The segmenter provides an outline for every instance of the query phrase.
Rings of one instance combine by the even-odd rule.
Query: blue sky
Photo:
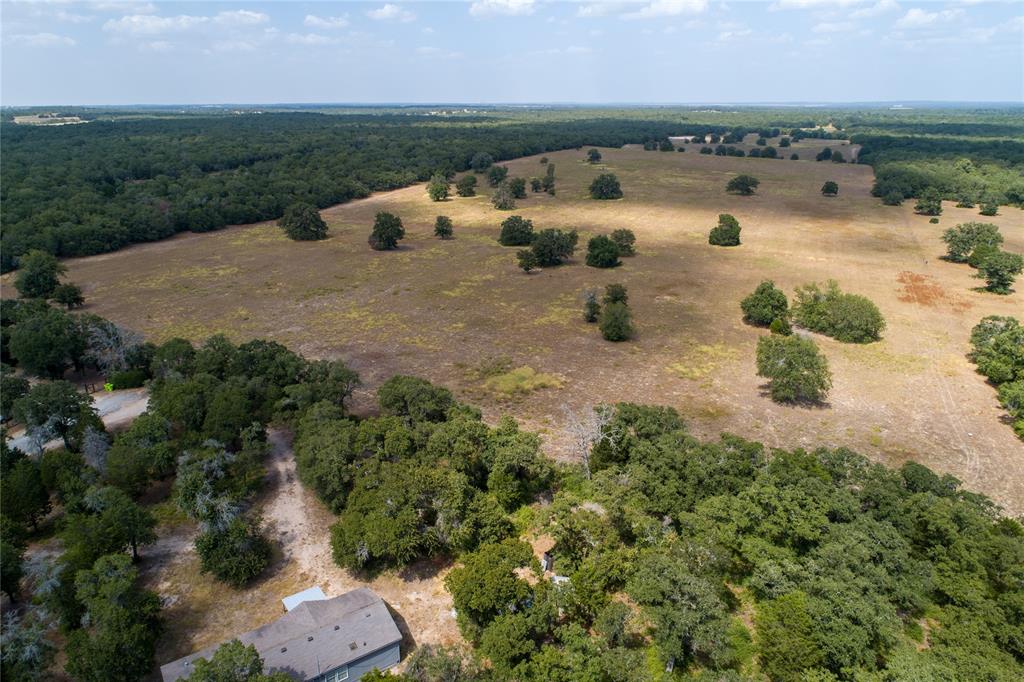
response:
[[[1024,4],[1017,2],[866,0],[776,0],[769,2],[715,2],[711,0],[640,0],[633,2],[547,2],[539,0],[468,0],[460,2],[5,2],[0,5],[2,52],[0,103],[7,105],[62,104],[340,102],[481,102],[679,103],[702,102],[1024,101]]]

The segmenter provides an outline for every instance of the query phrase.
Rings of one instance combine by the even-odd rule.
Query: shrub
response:
[[[819,402],[825,398],[831,387],[831,376],[826,358],[821,354],[813,341],[796,336],[771,335],[760,337],[757,347],[757,374],[768,379],[769,392],[773,400],[783,402]]]
[[[967,222],[948,229],[942,234],[942,239],[947,246],[947,259],[957,263],[967,262],[969,255],[979,246],[999,247],[1003,242],[1003,238],[996,225],[988,223]]]
[[[633,335],[633,330],[629,308],[624,302],[612,302],[606,304],[600,314],[599,325],[603,338],[608,341],[619,342],[630,339]]]
[[[714,150],[709,146],[703,146],[700,150],[700,154],[710,155],[713,154]]]
[[[617,244],[610,238],[603,235],[593,237],[589,240],[586,258],[586,265],[599,268],[609,268],[621,265],[619,258],[620,253]]]
[[[519,266],[524,272],[528,273],[532,270],[538,268],[538,261],[536,256],[532,250],[528,249],[523,249],[517,252],[517,261]]]
[[[792,329],[787,318],[783,317],[780,317],[773,320],[769,326],[769,330],[773,334],[788,336],[792,334]]]
[[[844,163],[846,162],[842,152],[837,150],[832,154],[831,161],[834,163]]]
[[[792,310],[793,319],[804,328],[830,336],[840,341],[850,343],[863,343],[878,340],[881,332],[885,327],[885,321],[875,304],[865,297],[860,295],[843,293],[835,281],[829,280],[824,291],[815,283],[809,284],[798,288]]]
[[[541,157],[540,162],[541,165],[547,165],[549,161],[548,157],[544,156],[545,157]]]
[[[543,188],[543,184],[540,178],[534,177],[530,179],[530,183],[531,191],[535,193],[541,192]]]
[[[619,255],[623,257],[631,256],[635,255],[635,235],[630,229],[616,229],[610,234],[611,240],[619,247]]]
[[[596,164],[600,162],[602,158],[602,156],[599,150],[595,148],[590,148],[587,153],[587,158],[588,162],[592,164]]]
[[[450,217],[446,216],[437,216],[436,218],[434,230],[434,235],[442,239],[450,239],[453,234],[453,223]]]
[[[607,304],[612,303],[622,303],[624,304],[628,302],[628,295],[626,287],[622,284],[614,283],[606,286],[606,290],[603,299],[603,303]]]
[[[930,218],[929,223],[932,224],[937,224],[940,222],[938,218],[936,217],[932,217],[934,218]]]
[[[739,194],[745,196],[753,195],[759,185],[759,180],[752,176],[743,174],[734,177],[727,183],[726,192]]]
[[[741,307],[744,314],[743,319],[749,323],[764,326],[769,325],[776,319],[788,319],[788,302],[785,293],[776,287],[772,281],[766,280],[760,283],[753,293],[742,300]]]
[[[23,298],[50,298],[59,283],[59,277],[66,272],[66,267],[58,261],[56,257],[46,252],[39,250],[30,250],[19,258],[19,269],[14,285]]]
[[[81,288],[72,283],[61,283],[53,291],[51,295],[53,301],[63,306],[69,310],[83,306],[85,301]]]
[[[450,185],[446,177],[441,174],[434,174],[431,178],[427,185],[427,192],[432,201],[438,202],[448,199],[450,192]]]
[[[979,269],[984,262],[991,256],[1000,251],[999,247],[988,244],[978,244],[973,250],[967,260],[968,265],[975,269]]]
[[[824,183],[821,189],[821,193],[826,196],[836,196],[839,191],[839,187],[837,183],[831,180]]]
[[[981,205],[979,212],[980,215],[988,217],[995,216],[998,214],[998,204],[994,202],[986,202]]]
[[[1018,254],[999,251],[989,256],[979,267],[979,275],[986,280],[986,290],[997,294],[1009,294],[1016,277],[1024,270],[1024,257]]]
[[[395,250],[398,246],[398,241],[404,238],[404,230],[401,219],[389,212],[380,212],[376,214],[374,225],[368,241],[373,250]]]
[[[534,236],[533,226],[532,221],[517,215],[513,215],[505,219],[501,224],[501,230],[498,241],[502,246],[527,246],[532,243]]]
[[[470,197],[475,196],[476,192],[477,179],[475,175],[467,174],[461,178],[456,184],[456,192],[461,197]]]
[[[142,387],[148,378],[147,374],[144,370],[138,369],[130,369],[113,373],[106,379],[112,386],[116,390]]]
[[[594,199],[603,200],[612,200],[621,198],[623,194],[618,179],[614,174],[607,173],[597,176],[589,187],[590,196]]]
[[[492,166],[487,172],[487,176],[488,184],[492,187],[496,187],[503,183],[507,177],[508,173],[508,168],[503,166]]]
[[[899,206],[903,203],[904,197],[902,193],[896,190],[893,190],[886,193],[882,198],[882,204],[890,206]]]
[[[278,226],[282,228],[288,237],[294,240],[320,240],[326,238],[328,229],[326,224],[315,207],[307,203],[297,203],[288,207],[282,217],[278,222]]]
[[[922,215],[933,216],[937,216],[942,213],[941,194],[933,188],[928,188],[918,200],[914,208],[915,212]]]
[[[513,210],[516,206],[515,201],[515,197],[511,188],[508,183],[503,182],[494,192],[491,197],[492,205],[499,210]]]
[[[237,516],[223,530],[211,529],[197,536],[195,544],[203,572],[210,572],[219,579],[235,587],[241,587],[263,572],[269,563],[271,552],[271,546],[257,523],[251,523]]]
[[[796,153],[792,153],[789,158],[791,160],[799,160],[800,156]]]
[[[575,230],[567,232],[550,228],[536,232],[531,247],[539,266],[546,267],[559,265],[573,254],[578,240],[578,236]]]
[[[599,317],[601,308],[598,302],[596,292],[591,290],[586,292],[583,313],[584,321],[588,323],[596,323]]]
[[[508,182],[509,188],[514,198],[519,199],[523,199],[527,198],[526,184],[526,180],[522,178],[516,177],[510,179]]]
[[[989,316],[982,319],[973,329],[971,335],[972,351],[969,358],[977,365],[978,371],[987,377],[999,390],[998,395],[1000,402],[1014,421],[1013,426],[1017,436],[1024,440],[1024,328],[1014,317]]]
[[[720,246],[736,246],[740,245],[740,235],[741,229],[737,220],[731,214],[720,214],[718,225],[711,230],[709,234],[709,244]]]

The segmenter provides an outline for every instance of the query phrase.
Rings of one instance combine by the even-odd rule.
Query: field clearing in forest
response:
[[[68,262],[70,279],[83,287],[90,311],[141,331],[155,342],[182,335],[196,341],[220,331],[237,340],[267,336],[311,357],[343,358],[359,372],[369,390],[394,373],[419,374],[482,406],[489,419],[508,412],[542,434],[553,457],[570,457],[563,409],[619,400],[673,405],[686,417],[694,434],[707,437],[726,430],[777,447],[847,446],[893,466],[913,458],[990,495],[1012,512],[1024,513],[1024,448],[1005,421],[994,391],[965,358],[970,330],[983,316],[1024,314],[1024,283],[1011,297],[981,293],[972,268],[942,261],[941,231],[962,221],[989,221],[1001,226],[1006,250],[1024,252],[1024,211],[1005,207],[992,219],[948,203],[938,225],[912,213],[912,204],[888,208],[869,195],[873,177],[868,166],[700,155],[692,144],[685,153],[603,148],[600,165],[585,164],[585,150],[548,153],[557,170],[557,197],[531,193],[512,213],[493,210],[484,181],[479,196],[432,203],[421,184],[324,210],[331,234],[323,243],[292,243],[271,222],[178,238]],[[869,296],[889,322],[882,341],[862,347],[817,338],[835,376],[827,408],[777,406],[764,395],[753,365],[756,340],[764,331],[743,324],[738,302],[763,279],[772,279],[789,294],[798,284],[835,278],[844,290]],[[516,267],[515,250],[496,243],[499,222],[513,213],[534,220],[535,228],[578,228],[581,247],[573,263],[525,275]],[[626,284],[638,334],[630,343],[610,344],[580,318],[583,291],[615,282]],[[638,253],[615,270],[598,270],[582,264],[588,237],[626,227],[636,232]],[[526,394],[482,389],[479,368],[500,358],[511,368],[527,367],[559,379]],[[373,252],[366,243],[375,212],[387,210],[402,217],[407,234],[398,252]],[[727,249],[707,245],[707,233],[721,212],[733,213],[742,225],[742,247]],[[605,203],[587,198],[587,185],[599,172],[617,173],[626,197]],[[757,196],[726,195],[725,182],[736,173],[750,173],[762,180]],[[543,176],[538,156],[507,162],[511,176]],[[442,242],[431,235],[436,215],[451,216],[456,239]],[[827,179],[839,182],[839,197],[823,198],[819,188]],[[360,391],[357,409],[371,409],[372,392]]]

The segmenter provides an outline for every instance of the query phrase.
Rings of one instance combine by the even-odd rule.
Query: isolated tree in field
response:
[[[821,189],[821,193],[825,196],[836,196],[839,191],[839,187],[837,183],[833,181],[826,181],[823,185]]]
[[[833,152],[830,147],[824,147],[816,156],[816,161],[826,161],[831,159]]]
[[[470,197],[475,196],[476,192],[477,180],[476,175],[468,174],[458,180],[456,184],[456,192],[461,197]]]
[[[532,243],[534,236],[533,225],[532,221],[517,215],[507,217],[502,223],[498,242],[504,246],[528,246]]]
[[[516,206],[514,193],[508,183],[502,182],[495,190],[491,197],[492,205],[499,210],[513,210]]]
[[[635,245],[636,237],[632,230],[626,229],[616,229],[611,233],[610,237],[619,249],[619,255],[625,257],[635,255]]]
[[[548,157],[544,156],[545,157],[541,157],[539,161],[541,165],[546,165],[550,162],[549,161]]]
[[[196,537],[195,544],[197,553],[200,559],[202,570],[211,573],[221,580],[236,587],[241,587],[260,574],[270,562],[271,546],[256,522],[248,521],[242,517],[236,517],[224,528],[212,528]]]
[[[668,138],[664,138],[659,144],[659,151],[666,152],[670,152],[675,150],[673,143]]]
[[[520,268],[527,274],[538,267],[538,259],[532,250],[528,249],[522,249],[517,252],[517,261]]]
[[[991,292],[1001,294],[1009,294],[1016,277],[1024,270],[1024,257],[1018,254],[1000,251],[988,257],[979,267],[979,273],[986,281],[986,289]]]
[[[427,185],[427,192],[432,201],[438,202],[448,199],[450,194],[450,184],[447,178],[441,174],[434,174],[431,178]]]
[[[832,385],[831,377],[826,358],[821,354],[813,341],[796,336],[769,335],[759,338],[757,349],[757,374],[768,379],[770,394],[773,400],[781,402],[819,402],[825,398]]]
[[[726,190],[729,193],[733,193],[745,196],[753,195],[759,185],[759,180],[753,176],[742,174],[734,177],[727,183]]]
[[[633,335],[634,331],[632,326],[630,310],[624,302],[612,302],[604,305],[599,318],[599,327],[604,339],[613,342],[620,342],[630,339]]]
[[[597,292],[589,289],[585,294],[583,316],[586,323],[596,323],[599,318],[601,308],[597,298]]]
[[[979,214],[987,217],[996,216],[998,213],[998,202],[994,200],[987,200],[982,203],[980,207]]]
[[[609,268],[621,265],[619,258],[620,252],[616,243],[609,237],[603,235],[599,235],[589,239],[586,260],[588,266],[600,268]]]
[[[509,171],[507,167],[503,166],[492,166],[487,172],[487,176],[488,184],[492,187],[496,187],[506,180]]]
[[[470,166],[475,172],[482,173],[488,170],[494,162],[493,157],[489,154],[482,152],[478,152],[471,158]]]
[[[328,229],[326,224],[315,207],[310,204],[301,202],[289,206],[282,217],[278,222],[278,226],[282,228],[287,236],[293,240],[302,241],[320,240],[326,238]]]
[[[378,212],[375,217],[374,225],[368,241],[373,250],[393,250],[398,248],[398,242],[406,235],[400,218],[388,212]]]
[[[932,188],[927,188],[914,206],[914,211],[920,215],[937,216],[942,213],[941,194],[936,190]]]
[[[77,451],[86,426],[93,425],[99,420],[92,405],[92,398],[79,391],[74,385],[66,381],[40,382],[31,388],[26,395],[14,402],[13,416],[28,429],[47,427],[63,440],[66,448],[73,451]]]
[[[741,244],[740,237],[741,228],[735,217],[730,214],[720,214],[718,218],[718,225],[711,229],[709,236],[709,244],[720,246],[737,246]]]
[[[450,239],[453,234],[453,223],[450,217],[446,216],[437,216],[434,229],[434,235],[442,239]]]
[[[85,300],[81,288],[72,283],[64,283],[58,285],[53,291],[51,296],[53,301],[63,306],[68,310],[80,307],[85,304]]]
[[[534,177],[530,179],[530,183],[531,191],[535,193],[541,192],[543,188],[543,184],[540,178]]]
[[[947,259],[957,263],[967,262],[969,256],[979,246],[999,247],[1004,241],[997,225],[989,223],[967,222],[948,229],[942,234],[942,239],[947,245]]]
[[[841,151],[837,150],[831,155],[831,161],[834,163],[846,163],[844,156]]]
[[[779,141],[779,148],[786,148],[791,146],[791,141],[789,137],[782,137]]]
[[[875,304],[864,296],[842,292],[835,280],[830,280],[823,291],[815,282],[797,288],[792,310],[792,316],[796,323],[809,330],[825,334],[845,343],[866,343],[878,340],[886,325],[884,318]]]
[[[791,160],[799,160],[800,158],[798,154],[796,153],[792,153],[789,158]]]
[[[550,267],[560,265],[565,260],[572,256],[578,241],[578,233],[574,230],[566,232],[561,230],[548,228],[536,233],[532,242],[531,248],[537,259],[538,265],[542,267]]]
[[[772,281],[766,280],[760,283],[753,293],[742,300],[741,305],[744,321],[754,325],[769,326],[775,319],[788,319],[788,302],[785,293],[776,287]]]
[[[614,283],[606,286],[605,294],[602,300],[603,304],[616,303],[628,304],[628,293],[626,287],[623,285],[618,283]]]
[[[590,195],[593,199],[606,200],[620,199],[623,195],[618,178],[613,174],[608,173],[599,175],[592,183],[589,190]]]
[[[515,199],[527,199],[526,183],[526,179],[515,177],[508,180],[509,187]]]
[[[587,153],[587,158],[589,163],[594,164],[600,163],[602,156],[599,150],[595,148],[590,148]]]
[[[59,277],[66,272],[66,267],[59,262],[55,256],[40,250],[30,250],[18,259],[19,270],[15,280],[15,287],[23,298],[50,298],[54,291],[59,286]]]

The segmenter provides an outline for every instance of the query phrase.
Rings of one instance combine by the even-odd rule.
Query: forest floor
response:
[[[68,262],[68,278],[83,287],[90,311],[140,331],[156,342],[178,335],[197,341],[219,331],[238,341],[256,337],[272,338],[310,357],[344,359],[364,378],[356,409],[372,410],[372,389],[394,373],[419,375],[452,388],[459,398],[482,407],[488,420],[509,412],[544,437],[548,454],[571,458],[564,412],[611,400],[666,404],[678,409],[696,435],[708,438],[727,431],[777,447],[847,446],[892,466],[914,459],[993,497],[1011,513],[1024,513],[1024,447],[1011,430],[994,392],[967,359],[970,329],[984,316],[1024,313],[1024,283],[1009,297],[980,292],[972,268],[943,261],[942,230],[961,222],[984,221],[999,224],[1009,251],[1024,252],[1024,210],[1004,207],[991,219],[946,203],[938,226],[913,213],[911,204],[889,208],[870,196],[873,169],[861,165],[707,156],[691,144],[685,153],[647,152],[635,147],[602,150],[602,164],[588,165],[583,149],[546,154],[556,167],[557,197],[531,193],[513,212],[495,211],[483,176],[478,196],[432,203],[420,184],[324,210],[331,237],[319,243],[289,242],[272,222],[192,235]],[[797,285],[832,278],[846,291],[866,295],[878,305],[889,324],[880,342],[855,346],[816,336],[835,376],[827,407],[811,408],[777,405],[767,397],[755,372],[755,345],[765,331],[743,324],[738,302],[766,278],[791,293]],[[533,220],[535,228],[578,228],[581,247],[572,263],[527,275],[517,268],[514,249],[496,243],[500,221],[515,213]],[[610,344],[580,318],[583,293],[615,281],[627,284],[637,335],[630,343]],[[626,227],[636,232],[638,253],[614,270],[599,270],[583,265],[588,237]],[[495,373],[523,366],[554,376],[554,385],[524,394],[497,393],[484,382]],[[404,221],[407,236],[397,252],[370,251],[367,238],[376,212],[393,211]],[[708,246],[707,234],[721,212],[738,217],[744,244],[734,249]],[[586,188],[601,172],[617,173],[626,196],[618,201],[591,201]],[[762,181],[755,197],[725,194],[728,178],[746,172]],[[512,176],[543,176],[544,167],[537,156],[506,162]],[[431,236],[438,213],[453,218],[456,238],[444,242]],[[827,179],[840,184],[839,197],[823,198],[819,189]],[[296,591],[313,579],[294,577]]]

